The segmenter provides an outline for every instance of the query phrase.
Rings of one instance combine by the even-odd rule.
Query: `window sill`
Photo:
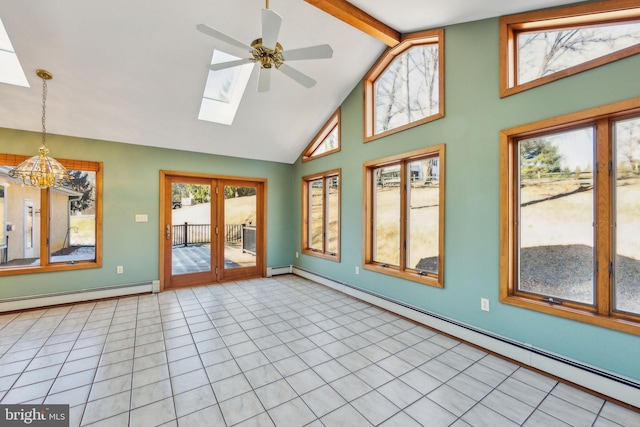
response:
[[[631,320],[624,318],[623,315],[605,315],[599,314],[593,310],[582,310],[574,306],[553,304],[545,301],[531,299],[526,297],[515,295],[501,296],[500,301],[505,304],[536,311],[572,320],[640,336],[640,324]]]
[[[380,264],[376,263],[363,264],[363,268],[367,270],[407,280],[439,288],[444,288],[441,277],[439,278],[432,274],[426,275],[420,275],[417,271],[409,270],[402,271],[397,268],[392,266],[384,267]]]
[[[331,255],[333,254],[324,253],[320,251],[316,251],[309,249],[303,249],[301,253],[307,255],[336,262],[340,262],[340,256],[341,255],[337,254]]]

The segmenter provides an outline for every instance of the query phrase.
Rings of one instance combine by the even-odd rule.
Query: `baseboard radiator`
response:
[[[96,288],[92,288],[53,293],[26,296],[22,297],[0,299],[0,313],[5,312],[66,304],[82,302],[99,299],[117,297],[145,293],[157,293],[159,290],[159,280],[152,281]]]
[[[593,391],[636,407],[640,401],[640,382],[605,371],[545,350],[482,330],[471,326],[373,292],[361,289],[350,284],[338,281],[298,267],[292,266],[292,273],[324,285],[407,318],[523,364],[563,379]]]

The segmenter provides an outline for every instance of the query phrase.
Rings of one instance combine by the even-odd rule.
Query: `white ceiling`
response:
[[[44,68],[52,73],[47,102],[47,131],[51,133],[199,152],[289,163],[293,163],[312,138],[386,48],[384,44],[301,0],[271,0],[269,7],[284,18],[279,39],[285,50],[326,43],[335,51],[332,59],[294,62],[289,64],[319,81],[313,89],[306,89],[280,73],[274,71],[270,93],[257,93],[257,68],[250,80],[234,122],[230,126],[197,120],[213,48],[246,58],[247,54],[196,31],[195,25],[203,23],[248,44],[261,35],[260,10],[266,6],[262,0],[107,0],[16,0],[0,2],[0,15],[31,86],[27,88],[0,83],[0,127],[37,131],[41,129],[41,81],[35,74],[35,69]],[[402,33],[562,4],[570,0],[351,0],[352,4]],[[25,147],[25,154],[35,151],[35,147]]]

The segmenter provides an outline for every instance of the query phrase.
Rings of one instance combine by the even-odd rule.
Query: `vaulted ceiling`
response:
[[[315,87],[306,89],[280,73],[273,73],[270,92],[257,93],[257,68],[253,72],[233,124],[225,125],[197,120],[213,49],[245,57],[248,53],[196,31],[196,24],[205,24],[248,44],[261,35],[261,10],[266,6],[262,0],[163,0],[147,1],[29,0],[0,2],[0,15],[30,84],[30,88],[0,83],[0,127],[40,131],[41,81],[35,74],[35,69],[44,68],[52,73],[47,102],[47,129],[50,133],[223,155],[290,163],[294,162],[319,129],[357,84],[375,61],[401,34],[496,16],[565,4],[568,0],[397,0],[350,0],[270,0],[269,8],[283,17],[279,40],[285,50],[327,43],[334,49],[333,58],[290,63],[294,67],[318,81]],[[35,147],[25,147],[25,154],[33,152]]]

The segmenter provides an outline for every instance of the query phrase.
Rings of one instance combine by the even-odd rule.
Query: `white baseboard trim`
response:
[[[309,279],[417,322],[488,350],[523,364],[566,380],[577,385],[636,407],[640,401],[640,382],[608,372],[526,344],[482,330],[400,302],[372,292],[362,290],[354,286],[336,281],[309,271],[293,266],[292,270],[293,274]]]
[[[267,270],[266,277],[271,277],[275,275],[289,274],[292,273],[292,268],[294,268],[290,265],[285,266],[273,267],[268,267]]]
[[[0,299],[0,313],[5,312],[66,304],[82,302],[99,299],[125,296],[134,294],[158,292],[159,284],[158,279],[153,281],[131,284],[117,286],[78,290],[56,293],[35,295],[24,297]]]

